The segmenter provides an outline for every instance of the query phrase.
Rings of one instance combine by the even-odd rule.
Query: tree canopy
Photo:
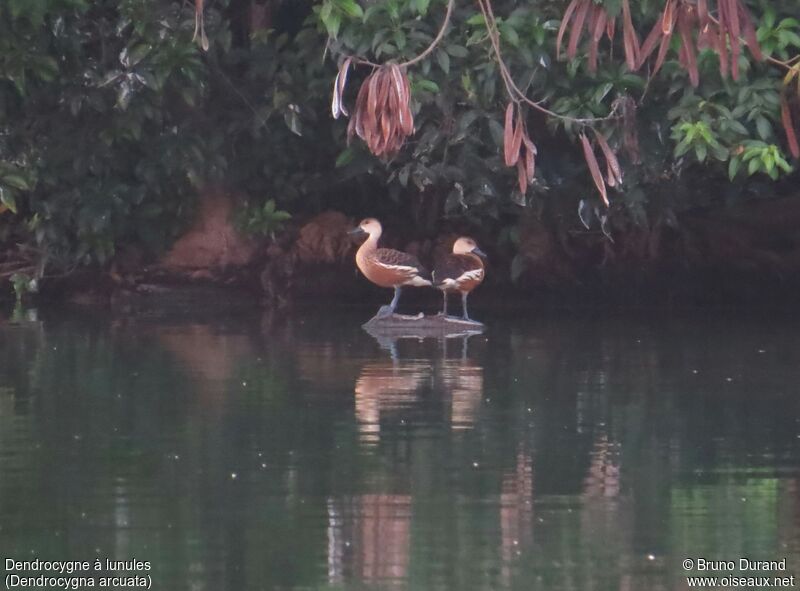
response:
[[[749,0],[528,0],[330,0],[299,2],[272,0],[207,0],[194,3],[160,0],[6,0],[0,10],[0,228],[7,244],[20,244],[38,274],[108,261],[126,244],[154,253],[168,245],[189,218],[200,188],[216,184],[242,196],[241,225],[255,232],[275,232],[290,214],[303,215],[334,205],[348,211],[399,207],[429,231],[443,218],[462,218],[475,225],[553,206],[575,223],[604,226],[610,215],[646,226],[656,215],[670,220],[677,211],[743,195],[771,196],[796,173],[800,124],[800,28],[794,0],[763,1]]]

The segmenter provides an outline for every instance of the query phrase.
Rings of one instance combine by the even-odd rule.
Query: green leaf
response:
[[[12,192],[0,186],[0,202],[4,205],[11,211],[15,214],[17,213],[17,208],[15,199]]]
[[[613,83],[607,82],[597,88],[593,94],[593,102],[600,104],[603,100],[613,88]]]
[[[340,153],[335,162],[335,167],[338,168],[344,167],[352,161],[354,157],[354,152],[352,148],[348,147]]]
[[[520,41],[519,36],[516,30],[512,27],[504,23],[500,23],[499,27],[502,39],[511,45],[515,47],[519,45]]]
[[[504,143],[504,128],[497,120],[493,119],[489,119],[488,122],[490,133],[496,145],[502,147]]]
[[[741,135],[748,135],[747,129],[743,124],[736,120],[731,119],[727,122],[731,130]]]
[[[348,16],[352,18],[356,18],[363,19],[364,13],[361,7],[353,0],[335,0],[337,8]]]
[[[473,26],[481,25],[485,25],[485,20],[482,13],[477,13],[472,16],[466,20],[466,24]]]
[[[763,115],[759,115],[756,119],[756,125],[759,136],[765,141],[771,137],[772,133],[772,128],[768,120]]]
[[[707,156],[707,145],[702,143],[695,144],[695,154],[699,162],[704,162]]]
[[[402,30],[398,30],[400,29],[394,31],[393,35],[393,39],[398,50],[403,50],[406,45],[406,37]]]
[[[775,10],[767,6],[764,11],[763,17],[763,22],[766,27],[770,29],[774,27],[776,18]]]
[[[680,157],[687,153],[691,147],[691,141],[688,136],[682,139],[676,146],[674,152],[675,158]]]
[[[426,16],[430,2],[430,0],[414,0],[413,3],[417,13],[423,16]]]
[[[445,49],[450,56],[457,58],[466,58],[469,54],[468,50],[464,47],[459,45],[448,45]]]
[[[8,185],[17,189],[25,191],[29,191],[31,187],[27,179],[21,175],[13,174],[9,174],[2,177],[3,182]]]
[[[776,165],[786,173],[792,172],[792,166],[779,154],[776,158]]]
[[[327,18],[322,18],[323,23],[325,26],[328,33],[332,38],[336,39],[341,25],[341,15],[336,12],[330,12]]]
[[[436,58],[439,65],[445,74],[449,74],[450,70],[450,59],[448,54],[444,50],[439,49],[436,53]]]
[[[434,93],[439,93],[439,88],[438,84],[431,80],[424,79],[420,79],[416,81],[415,85],[422,89]]]
[[[733,180],[736,176],[740,167],[742,161],[738,158],[731,158],[729,162],[728,171],[729,180]]]

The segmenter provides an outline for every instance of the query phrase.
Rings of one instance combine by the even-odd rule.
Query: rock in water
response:
[[[452,337],[465,336],[482,333],[485,327],[482,323],[472,320],[465,320],[457,317],[438,315],[427,316],[421,313],[417,315],[392,314],[387,316],[375,316],[362,326],[368,333],[375,337],[414,338],[437,337]]]

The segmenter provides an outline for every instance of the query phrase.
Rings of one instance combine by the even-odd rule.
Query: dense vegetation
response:
[[[701,38],[708,30],[694,12],[703,2],[645,0],[629,3],[548,0],[472,2],[439,0],[326,0],[308,3],[271,0],[207,0],[203,12],[208,51],[193,37],[196,5],[164,0],[6,0],[0,8],[0,230],[8,247],[3,272],[32,276],[69,271],[79,265],[105,264],[126,248],[152,254],[162,251],[190,218],[200,189],[218,185],[242,198],[239,221],[253,232],[275,233],[289,212],[297,218],[331,206],[353,213],[399,211],[423,233],[433,234],[444,218],[508,229],[521,211],[546,212],[573,225],[609,217],[645,226],[684,209],[749,195],[775,196],[796,177],[795,131],[800,125],[800,28],[794,0],[742,2],[753,19],[757,44],[747,36],[745,19],[730,24],[725,49]],[[359,87],[376,64],[413,62],[401,71],[410,84],[415,131],[398,150],[375,157],[357,136],[348,142],[346,117],[331,118],[331,92],[337,71],[348,56],[353,57],[341,100],[353,112]],[[534,177],[510,166],[504,119],[511,97],[514,122],[522,122],[536,152]],[[680,11],[671,38],[660,32],[664,10]],[[620,174],[602,170],[610,151],[619,158]],[[652,56],[632,55],[631,42],[642,55],[653,30]],[[568,16],[558,59],[557,38],[565,9]],[[594,18],[616,19],[616,33],[602,27]],[[514,242],[514,231],[499,232],[499,241]],[[722,17],[710,1],[712,22]],[[516,147],[524,161],[527,142]],[[442,41],[431,45],[444,23]],[[608,209],[597,189],[607,192]]]

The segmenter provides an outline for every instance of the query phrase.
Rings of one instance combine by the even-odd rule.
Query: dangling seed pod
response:
[[[199,32],[200,45],[205,52],[209,49],[209,42],[205,32],[204,19],[204,0],[195,0],[195,27],[192,41],[194,42],[198,37]]]
[[[612,43],[615,31],[615,18],[610,17],[604,7],[591,0],[572,0],[565,11],[557,36],[557,56],[560,57],[562,42],[568,27],[571,28],[567,48],[567,57],[572,60],[575,56],[585,27],[589,39],[588,68],[591,73],[596,72],[599,45],[604,34]],[[629,69],[633,71],[637,69],[639,46],[639,40],[633,27],[630,10],[629,0],[622,0],[623,24],[623,44],[626,61]]]
[[[600,170],[598,162],[592,148],[589,140],[585,134],[581,133],[579,136],[582,144],[584,155],[586,161],[592,176],[593,180],[604,203],[608,206],[609,202],[607,194],[607,189]]]
[[[794,158],[800,158],[800,146],[795,129],[791,111],[791,106],[788,98],[784,94],[781,98],[781,110],[782,122],[790,152]]]
[[[356,105],[348,127],[348,142],[355,135],[364,140],[371,152],[380,157],[390,157],[400,150],[406,138],[414,133],[414,120],[410,105],[410,84],[404,71],[396,64],[387,64],[377,68],[363,81],[356,100]],[[335,82],[332,103],[332,113],[335,119],[341,114],[348,116],[342,97],[351,60],[344,61]]]
[[[742,0],[717,0],[717,20],[711,16],[708,0],[697,0],[696,3],[685,0],[668,0],[661,16],[642,45],[637,66],[641,67],[658,44],[659,49],[651,75],[655,74],[660,68],[665,60],[673,33],[677,30],[681,40],[678,57],[680,62],[688,71],[692,85],[698,86],[699,80],[696,51],[711,48],[718,54],[721,74],[726,77],[729,72],[734,80],[739,80],[739,56],[741,51],[742,37],[754,58],[759,61],[764,58],[757,40],[756,30],[751,16]],[[698,30],[696,41],[693,37],[694,28]]]
[[[338,119],[340,115],[349,116],[349,113],[346,108],[343,101],[343,94],[345,89],[349,68],[352,62],[352,58],[348,57],[344,61],[341,66],[335,80],[332,98],[332,115],[334,119]]]
[[[525,194],[529,184],[533,182],[535,170],[535,157],[537,153],[536,147],[529,137],[525,120],[521,107],[515,108],[514,102],[510,102],[506,108],[504,126],[504,161],[507,166],[517,166],[518,184],[521,193]],[[516,121],[514,120],[516,110]]]

